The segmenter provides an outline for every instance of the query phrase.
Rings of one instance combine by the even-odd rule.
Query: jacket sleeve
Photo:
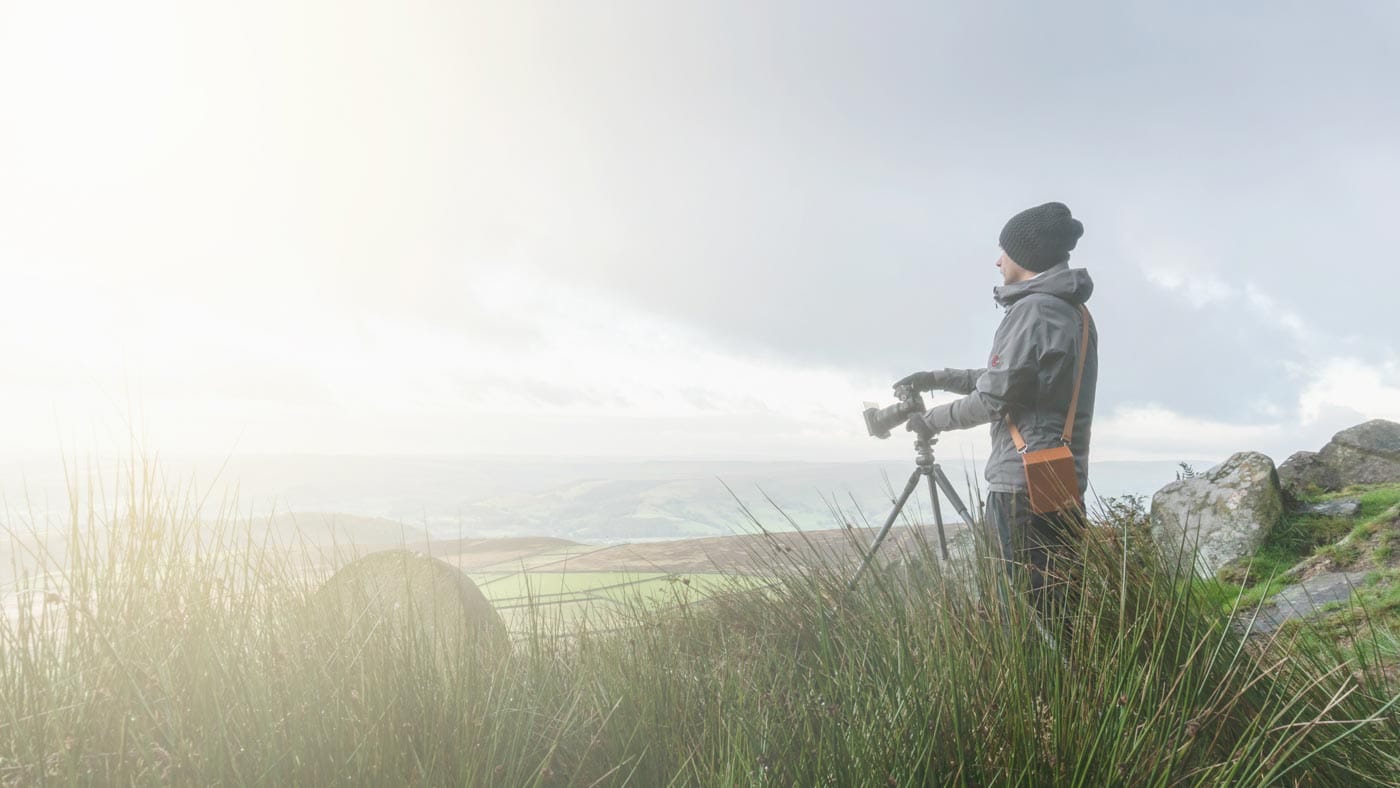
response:
[[[987,369],[958,369],[946,368],[940,372],[941,389],[955,394],[966,395],[974,391],[978,380]]]
[[[932,408],[925,415],[926,422],[937,432],[964,429],[1001,419],[1009,410],[1029,407],[1034,401],[1043,327],[1035,303],[1028,300],[1014,305],[1004,318],[996,333],[987,369],[976,379],[975,385],[968,394],[955,401]]]

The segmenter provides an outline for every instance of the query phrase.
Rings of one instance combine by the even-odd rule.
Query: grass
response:
[[[1393,515],[1392,508],[1400,502],[1400,485],[1354,487],[1338,492],[1310,496],[1303,502],[1314,503],[1344,498],[1357,498],[1361,505],[1354,518],[1287,512],[1255,554],[1224,569],[1216,578],[1200,581],[1201,590],[1225,610],[1237,604],[1243,607],[1254,607],[1298,580],[1284,573],[1312,555],[1323,556],[1339,567],[1346,569],[1366,557],[1380,563],[1388,561],[1394,550],[1391,532],[1381,532],[1376,546],[1370,548],[1364,543]]]
[[[1360,520],[1367,521],[1372,520],[1385,512],[1400,503],[1400,485],[1390,485],[1364,491],[1359,497],[1361,506],[1359,516]]]
[[[0,620],[0,784],[177,784],[326,785],[334,783],[535,786],[640,785],[1328,785],[1395,784],[1400,773],[1400,696],[1384,656],[1396,653],[1393,634],[1357,622],[1348,652],[1302,632],[1247,644],[1199,589],[1136,552],[1112,522],[1087,533],[1079,604],[1048,623],[1059,636],[1051,639],[995,566],[956,572],[925,554],[906,555],[899,574],[875,572],[847,595],[848,565],[836,560],[801,568],[770,557],[768,589],[718,581],[700,598],[664,605],[643,594],[625,600],[626,628],[606,633],[534,623],[509,653],[481,651],[446,629],[427,631],[347,610],[335,615],[306,603],[320,571],[303,549],[250,542],[247,529],[222,514],[206,520],[189,501],[167,499],[137,468],[121,497],[103,509],[74,497],[66,552],[22,586],[26,594],[14,618]]]

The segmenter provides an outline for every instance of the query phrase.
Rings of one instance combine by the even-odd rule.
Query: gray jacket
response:
[[[1060,445],[1075,379],[1082,325],[1078,306],[1088,300],[1094,287],[1087,271],[1060,264],[1027,281],[994,288],[994,297],[1007,311],[996,333],[987,368],[972,370],[943,370],[940,388],[967,396],[929,410],[924,419],[939,432],[991,423],[992,447],[985,474],[992,492],[1016,492],[1026,489],[1024,470],[1003,416],[1009,413],[1032,451]],[[1097,334],[1091,320],[1089,343],[1071,445],[1082,491],[1087,489],[1087,468],[1097,376]]]

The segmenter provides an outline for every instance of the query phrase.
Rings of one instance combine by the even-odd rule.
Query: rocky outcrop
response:
[[[1361,502],[1359,498],[1344,498],[1312,504],[1303,504],[1296,507],[1293,511],[1298,514],[1311,515],[1325,517],[1334,517],[1351,518],[1357,516],[1361,509]]]
[[[1287,459],[1278,469],[1279,478],[1286,492],[1295,497],[1310,492],[1337,491],[1351,485],[1400,483],[1400,423],[1377,419],[1353,427],[1336,434],[1329,443],[1318,452],[1298,452]]]
[[[1285,589],[1277,594],[1244,621],[1250,634],[1256,633],[1265,634],[1273,632],[1289,620],[1308,617],[1330,603],[1346,601],[1355,590],[1365,584],[1368,572],[1330,572],[1317,575]]]
[[[1169,484],[1152,496],[1151,529],[1154,542],[1172,564],[1194,555],[1196,572],[1202,576],[1210,576],[1231,561],[1254,553],[1283,515],[1284,505],[1277,472],[1271,458],[1256,452],[1240,452],[1201,475]]]

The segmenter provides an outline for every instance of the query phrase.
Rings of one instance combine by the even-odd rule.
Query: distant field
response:
[[[433,555],[461,568],[479,587],[515,634],[531,631],[541,619],[566,631],[575,631],[578,624],[586,622],[590,629],[608,629],[625,623],[626,614],[638,607],[665,609],[700,600],[719,592],[764,587],[786,566],[825,564],[847,573],[872,535],[867,529],[832,529],[801,533],[789,532],[613,545],[588,545],[556,539],[531,538],[464,540],[434,543],[429,547]],[[896,527],[882,553],[885,559],[936,544],[936,535],[927,529]],[[956,525],[949,529],[951,541],[967,550],[966,530]]]
[[[515,634],[530,631],[541,618],[570,632],[585,621],[591,629],[607,629],[624,623],[625,615],[639,606],[652,609],[669,608],[697,601],[721,591],[765,587],[786,566],[825,564],[847,572],[873,534],[866,529],[833,529],[801,533],[793,532],[607,545],[590,545],[549,538],[478,539],[437,542],[430,545],[432,555],[459,567],[475,582]],[[886,559],[936,542],[936,535],[927,529],[896,527],[882,552]],[[955,525],[949,529],[953,542],[966,542],[966,530]]]
[[[827,565],[848,573],[874,533],[869,529],[832,529],[799,533],[794,531],[609,545],[585,544],[552,537],[526,537],[443,540],[413,546],[399,539],[374,541],[366,537],[378,524],[340,515],[298,514],[281,524],[298,532],[278,532],[293,556],[304,548],[324,577],[366,551],[407,548],[426,552],[461,569],[480,588],[513,632],[524,632],[534,623],[523,618],[528,609],[568,630],[585,621],[592,628],[611,628],[633,607],[667,608],[698,601],[719,591],[761,587],[770,583],[775,574],[801,566]],[[0,615],[13,619],[21,602],[11,576],[36,572],[35,545],[12,541],[0,541]],[[936,545],[936,535],[928,528],[895,527],[882,551],[883,559]],[[949,539],[955,551],[967,549],[967,532],[959,525],[949,526]],[[44,549],[53,561],[66,553],[64,538],[56,532]],[[266,528],[260,525],[252,542],[261,542]],[[4,551],[21,550],[13,557]]]
[[[719,590],[766,585],[766,581],[758,578],[737,578],[716,573],[695,574],[643,573],[624,571],[538,572],[528,571],[511,573],[474,573],[468,574],[500,614],[512,631],[519,632],[527,628],[526,615],[544,615],[564,624],[572,624],[586,619],[600,626],[607,626],[632,607],[665,608],[699,600]]]

